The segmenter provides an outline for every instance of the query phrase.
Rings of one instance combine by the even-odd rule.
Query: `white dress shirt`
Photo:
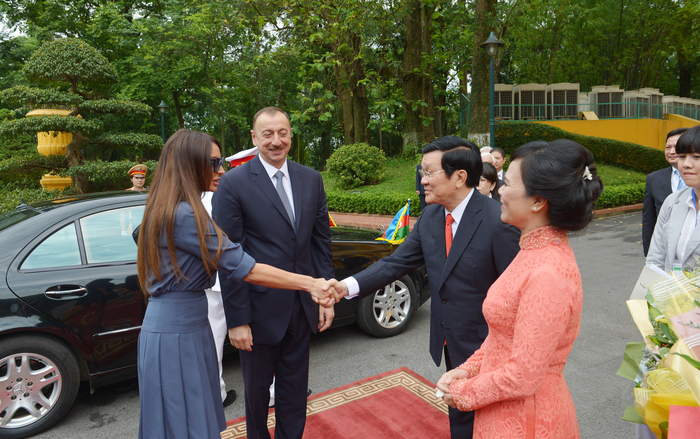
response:
[[[678,169],[674,167],[673,168],[671,176],[671,183],[672,193],[676,193],[678,189],[678,185],[681,179],[680,173]]]
[[[455,208],[451,213],[444,208],[444,213],[445,219],[448,214],[452,214],[454,222],[452,224],[452,237],[455,237],[460,222],[466,207],[470,199],[476,188],[472,188],[468,194]],[[360,293],[359,282],[352,276],[346,278],[342,281],[348,286],[348,294],[345,299],[351,299],[357,296]]]
[[[282,179],[283,186],[288,198],[292,211],[292,213],[296,216],[294,205],[294,201],[291,183],[289,176],[287,161],[286,158],[282,166],[278,169],[268,163],[261,157],[260,160],[264,168],[268,174],[272,182],[273,185],[276,189],[277,181],[274,177],[277,171],[281,171],[285,175]]]

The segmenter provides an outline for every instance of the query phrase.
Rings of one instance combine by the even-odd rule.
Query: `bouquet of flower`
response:
[[[698,407],[700,398],[700,315],[700,268],[685,272],[678,272],[667,278],[661,278],[649,283],[645,300],[629,300],[627,303],[633,318],[644,338],[645,343],[628,343],[623,364],[617,374],[635,380],[635,408],[626,412],[624,419],[636,422],[646,423],[658,438],[666,438],[669,430],[669,414],[674,406]]]

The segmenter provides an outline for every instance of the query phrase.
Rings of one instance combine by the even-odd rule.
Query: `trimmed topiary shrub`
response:
[[[386,157],[383,152],[377,148],[364,143],[356,143],[358,144],[345,145],[336,150],[327,161],[327,168],[330,174],[336,177],[341,186],[346,189],[356,188],[363,185],[380,183],[384,177]]]
[[[126,160],[120,161],[107,162],[103,161],[94,161],[86,162],[82,165],[76,166],[62,172],[62,175],[74,176],[80,172],[87,177],[89,181],[89,192],[98,192],[120,190],[124,190],[132,186],[131,182],[127,174],[129,169],[133,166],[139,163]],[[146,182],[146,186],[150,185],[155,170],[157,165],[157,161],[149,161],[142,163],[148,167]]]
[[[4,160],[0,160],[0,187],[4,189],[41,189],[40,180],[43,175],[50,172],[59,172],[67,166],[64,157],[60,156],[44,156],[35,151],[31,151],[18,154]]]
[[[496,126],[496,145],[502,148],[510,155],[516,148],[530,141],[539,140],[549,141],[562,138],[576,141],[588,149],[594,156],[596,161],[602,162],[645,173],[649,173],[668,166],[663,151],[637,144],[602,138],[571,133],[546,124],[527,122],[498,122]]]

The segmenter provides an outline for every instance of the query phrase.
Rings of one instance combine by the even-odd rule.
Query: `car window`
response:
[[[137,247],[132,237],[133,230],[141,224],[144,211],[144,206],[116,209],[92,215],[80,219],[81,230],[88,264],[97,263],[135,261],[137,256]]]
[[[70,223],[51,235],[39,244],[23,262],[20,269],[34,269],[69,266],[81,265],[81,260],[76,230],[74,223]]]

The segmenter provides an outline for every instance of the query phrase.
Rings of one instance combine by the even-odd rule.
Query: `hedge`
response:
[[[48,200],[57,198],[63,195],[63,192],[58,190],[54,191],[45,191],[42,189],[0,189],[0,214],[3,214],[14,209],[22,203],[22,199],[28,204],[43,200]]]
[[[405,205],[408,195],[396,193],[382,194],[366,194],[349,192],[329,191],[327,195],[329,211],[389,215],[394,215]],[[642,203],[644,198],[645,186],[644,182],[632,184],[606,187],[596,204],[596,209],[600,209]],[[410,215],[417,218],[421,213],[419,198],[416,194],[410,194],[411,204]]]
[[[549,141],[562,138],[575,141],[586,147],[594,156],[595,160],[648,174],[668,166],[663,151],[633,143],[571,133],[546,124],[529,122],[498,122],[495,127],[496,145],[502,148],[510,155],[517,147],[534,140],[542,140]]]
[[[128,170],[133,166],[140,163],[125,160],[108,162],[107,161],[87,161],[82,165],[61,171],[61,175],[73,176],[79,173],[85,174],[90,182],[90,192],[98,192],[120,190],[124,190],[132,186],[132,184],[128,175]],[[152,179],[158,162],[153,160],[142,163],[148,167],[146,186],[150,185]]]
[[[40,189],[40,179],[45,174],[54,171],[58,171],[65,166],[65,161],[63,157],[57,156],[52,156],[48,157],[41,155],[34,150],[33,152],[25,152],[0,161],[0,187],[7,189],[11,188],[20,189]]]
[[[642,203],[644,198],[645,186],[644,182],[617,186],[604,187],[604,190],[596,204],[597,209],[629,205],[640,203]]]
[[[328,210],[330,211],[354,213],[361,213],[387,215],[395,215],[406,203],[409,197],[411,200],[410,215],[416,217],[420,215],[421,211],[420,201],[417,194],[390,193],[382,194],[364,194],[360,192],[326,191]]]

